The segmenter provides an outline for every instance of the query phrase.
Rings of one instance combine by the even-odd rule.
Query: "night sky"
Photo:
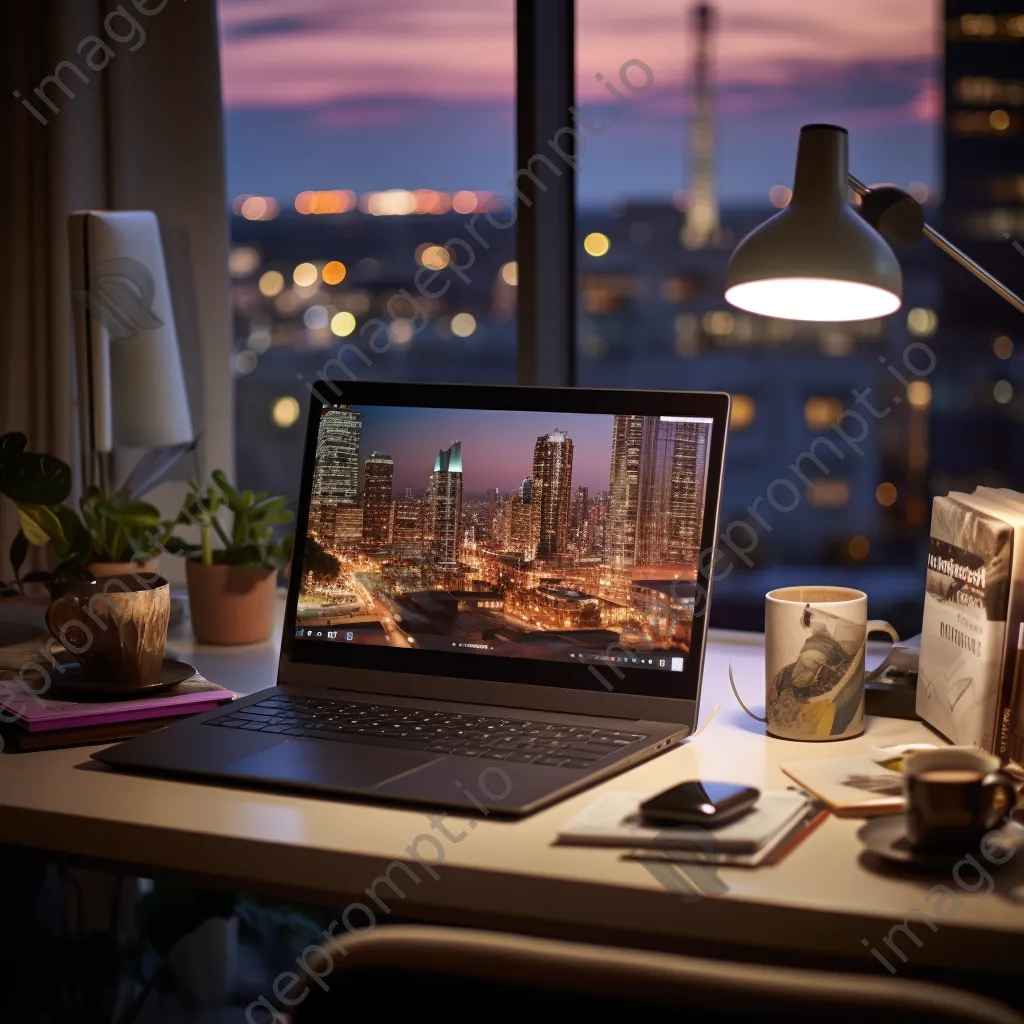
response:
[[[609,486],[613,417],[604,415],[466,410],[448,410],[352,406],[362,413],[361,462],[374,450],[391,456],[395,463],[393,494],[402,498],[408,485],[417,497],[423,496],[438,451],[456,440],[462,441],[463,465],[463,490],[465,498],[484,497],[488,488],[497,487],[502,494],[518,490],[524,477],[532,475],[534,445],[538,437],[558,427],[567,431],[574,445],[572,487],[587,486],[592,497]]]
[[[276,195],[287,202],[304,189],[464,188],[505,192],[514,168],[514,25],[512,0],[288,0],[219,0],[231,194],[250,192]],[[851,130],[851,167],[862,180],[942,185],[937,179],[940,108],[940,0],[859,0],[854,4],[816,0],[718,0],[719,26],[715,50],[720,136],[719,177],[723,203],[765,199],[770,185],[790,184],[799,125],[826,120]],[[654,84],[599,138],[589,138],[577,185],[582,205],[624,197],[665,196],[687,185],[686,154],[693,39],[684,24],[691,0],[577,0],[579,103],[592,121],[603,122],[610,110],[597,71],[614,81],[624,60],[641,59],[653,70]]]

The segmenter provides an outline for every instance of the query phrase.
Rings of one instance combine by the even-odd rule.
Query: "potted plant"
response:
[[[177,522],[198,525],[201,539],[186,562],[186,575],[194,635],[199,643],[230,645],[263,642],[272,632],[277,574],[289,561],[294,537],[290,534],[278,540],[274,528],[294,520],[285,498],[235,489],[221,470],[212,473],[212,484],[202,485],[194,477],[190,482],[191,490]],[[223,509],[234,516],[229,529],[219,519]],[[221,546],[213,546],[215,537]]]
[[[176,522],[165,522],[155,506],[140,499],[121,495],[111,497],[93,485],[80,500],[78,511],[66,505],[55,506],[20,502],[18,506],[23,535],[27,544],[38,545],[50,544],[58,561],[52,575],[58,581],[68,576],[111,576],[129,572],[155,572],[158,568],[156,558],[161,551],[181,546],[172,535]]]
[[[168,547],[175,524],[164,522],[157,507],[140,499],[123,496],[108,497],[96,486],[87,490],[80,503],[82,521],[91,541],[89,568],[97,576],[117,575],[131,570],[137,572],[158,572],[158,554]]]
[[[181,457],[194,449],[195,442],[153,449],[142,458],[113,496],[93,485],[87,489],[76,509],[66,504],[71,488],[71,468],[53,456],[26,452],[26,438],[19,433],[0,436],[0,491],[16,503],[22,528],[9,551],[17,588],[28,582],[45,582],[51,589],[70,579],[158,571],[157,558],[162,550],[180,554],[187,546],[172,534],[178,521],[163,521],[157,508],[140,497],[158,484]],[[30,546],[50,545],[58,563],[51,572],[37,572],[19,576]]]

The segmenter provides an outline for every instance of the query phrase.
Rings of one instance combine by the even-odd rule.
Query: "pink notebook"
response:
[[[0,721],[17,725],[29,732],[70,729],[196,713],[211,710],[234,699],[235,693],[214,684],[197,674],[188,680],[150,697],[121,701],[90,702],[55,699],[44,693],[38,697],[26,695],[24,688],[18,682],[0,679]]]

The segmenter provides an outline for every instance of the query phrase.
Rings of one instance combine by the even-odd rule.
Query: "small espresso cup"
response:
[[[802,586],[777,589],[766,594],[765,650],[766,664],[766,731],[773,736],[789,740],[826,741],[854,737],[864,731],[864,677],[866,638],[870,632],[885,632],[896,642],[899,638],[894,628],[884,621],[867,619],[867,597],[862,591],[836,586]]]
[[[132,690],[152,680],[160,673],[164,658],[170,614],[170,587],[165,579],[153,573],[134,573],[100,578],[95,581],[70,585],[47,609],[46,620],[50,632],[79,663],[87,680]]]
[[[1016,802],[1016,789],[1013,779],[1001,770],[999,758],[970,747],[954,747],[916,753],[906,760],[903,768],[907,813],[907,833],[912,846],[923,850],[965,853],[978,844],[985,833],[994,828]]]

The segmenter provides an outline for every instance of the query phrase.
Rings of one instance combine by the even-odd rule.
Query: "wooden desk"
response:
[[[78,749],[0,757],[0,840],[90,862],[116,863],[144,875],[178,872],[240,890],[296,896],[349,911],[347,919],[357,929],[384,913],[367,888],[396,916],[662,948],[819,964],[825,962],[887,972],[870,951],[877,948],[903,974],[922,973],[948,978],[953,970],[1005,977],[1017,975],[1024,946],[1024,852],[993,874],[991,886],[968,868],[959,883],[950,876],[904,876],[873,868],[854,836],[863,822],[831,818],[774,868],[716,870],[728,892],[684,904],[643,867],[612,850],[552,846],[558,828],[595,797],[592,789],[517,823],[449,817],[432,823],[424,811],[296,797],[115,774],[88,760],[88,749]],[[703,733],[683,745],[597,788],[654,792],[686,778],[706,777],[777,788],[787,785],[778,762],[856,753],[871,744],[935,740],[921,724],[883,719],[870,720],[866,736],[834,745],[804,744],[771,739],[737,707],[729,689],[726,668],[731,661],[741,690],[756,707],[763,688],[763,656],[759,636],[713,633],[705,671],[701,724],[722,705]],[[276,645],[237,650],[212,650],[176,643],[175,654],[189,658],[209,677],[241,691],[255,690],[274,682]],[[944,883],[956,898],[938,912],[930,889]],[[882,942],[888,934],[908,960],[904,963]],[[928,913],[934,930],[915,911]]]

